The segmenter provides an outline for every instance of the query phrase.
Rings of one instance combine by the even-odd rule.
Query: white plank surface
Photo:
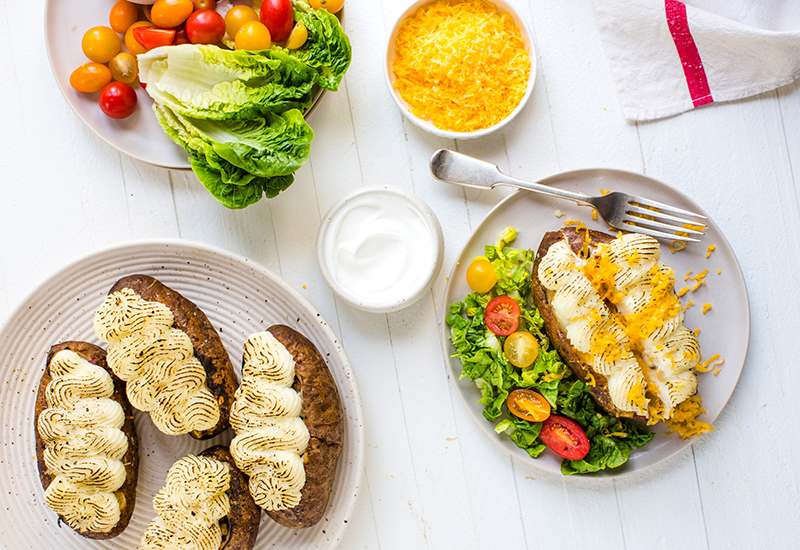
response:
[[[389,96],[383,80],[384,47],[391,26],[409,2],[394,0],[347,0],[346,24],[354,49],[354,62],[338,94],[328,94],[310,121],[316,133],[310,159],[287,192],[242,211],[228,211],[207,194],[191,173],[171,172],[145,165],[117,152],[86,128],[67,106],[49,69],[42,30],[44,0],[0,3],[0,70],[3,74],[0,141],[0,323],[48,274],[94,250],[135,239],[166,237],[200,241],[247,256],[283,276],[318,308],[342,340],[357,376],[365,411],[366,463],[361,496],[341,546],[347,549],[617,548],[766,549],[795,547],[800,539],[800,499],[797,456],[800,451],[800,373],[795,364],[800,298],[798,287],[800,212],[797,183],[800,173],[800,83],[750,99],[706,107],[665,120],[635,124],[624,121],[600,43],[590,2],[512,1],[532,23],[539,62],[536,87],[527,108],[505,130],[477,141],[454,142],[430,136],[404,120]],[[689,450],[651,470],[618,479],[566,479],[544,473],[505,454],[480,431],[453,388],[440,342],[444,291],[450,269],[473,229],[508,191],[477,192],[437,183],[426,168],[432,152],[445,146],[492,161],[516,177],[534,179],[576,168],[609,167],[647,174],[680,189],[708,211],[727,236],[742,266],[751,304],[751,341],[739,386],[715,427]],[[429,204],[441,222],[446,242],[444,267],[430,294],[409,309],[386,315],[367,314],[350,308],[327,288],[316,264],[316,233],[324,213],[343,195],[364,185],[389,184],[413,191]],[[3,494],[3,506],[18,505]]]

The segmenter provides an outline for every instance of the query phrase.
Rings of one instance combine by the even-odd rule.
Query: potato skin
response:
[[[539,246],[533,266],[532,283],[532,294],[533,300],[543,319],[546,333],[563,360],[582,382],[588,384],[594,378],[595,386],[591,388],[590,393],[599,406],[609,413],[617,417],[635,417],[634,413],[621,410],[614,405],[609,394],[607,379],[602,375],[594,371],[591,366],[582,361],[567,337],[563,327],[559,324],[545,289],[538,277],[538,266],[552,245],[566,238],[572,251],[579,255],[586,243],[591,247],[612,241],[615,237],[598,231],[585,229],[578,230],[570,227],[546,233]]]
[[[266,512],[272,519],[284,526],[295,529],[311,527],[323,518],[332,487],[336,466],[341,452],[344,434],[344,415],[337,387],[323,357],[316,348],[305,336],[285,325],[275,325],[267,330],[284,345],[294,358],[296,365],[295,389],[301,393],[303,399],[302,410],[303,420],[309,430],[310,438],[305,459],[306,482],[301,492],[301,499],[297,506],[288,509]]]
[[[75,352],[108,371],[114,382],[114,393],[111,398],[122,406],[125,416],[125,422],[122,429],[128,439],[128,449],[122,460],[126,470],[126,480],[117,492],[121,499],[121,517],[114,529],[107,533],[76,530],[82,536],[92,539],[110,539],[122,533],[127,526],[133,513],[136,499],[136,488],[138,479],[139,445],[133,415],[133,409],[127,398],[124,382],[117,377],[106,363],[106,351],[91,343],[76,341],[67,341],[51,347],[47,355],[46,364],[38,389],[34,417],[34,429],[37,463],[42,487],[46,490],[54,479],[48,474],[44,459],[45,445],[37,429],[38,420],[41,413],[48,408],[45,391],[52,378],[49,367],[52,359],[58,352],[66,349]]]
[[[134,291],[145,300],[163,303],[171,310],[176,327],[188,335],[194,348],[194,352],[205,370],[209,389],[217,397],[221,410],[220,419],[216,426],[208,430],[189,432],[192,437],[202,440],[214,437],[229,427],[229,417],[238,383],[237,378],[228,355],[216,330],[203,312],[194,303],[151,276],[140,274],[123,277],[113,285],[109,294],[128,288]]]
[[[213,458],[228,465],[230,470],[230,499],[231,509],[228,518],[228,534],[223,540],[220,550],[251,550],[255,543],[260,525],[261,509],[257,506],[250,493],[248,477],[238,469],[227,447],[218,445],[202,451],[199,455]]]

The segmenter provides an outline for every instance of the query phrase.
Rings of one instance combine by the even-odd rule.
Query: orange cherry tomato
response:
[[[492,289],[496,283],[497,277],[493,265],[487,259],[475,259],[467,269],[466,276],[467,283],[473,291],[484,293]]]
[[[519,388],[512,391],[507,398],[507,407],[512,414],[522,419],[534,422],[541,422],[550,417],[551,407],[548,401],[540,394],[530,389]]]
[[[108,65],[113,79],[117,81],[129,84],[133,83],[137,79],[138,73],[138,65],[137,58],[133,55],[127,52],[121,52],[110,61]]]
[[[570,419],[562,416],[552,415],[543,421],[541,432],[539,437],[543,443],[561,457],[572,460],[579,460],[585,457],[588,453],[590,449],[590,443],[584,431],[577,423]]]
[[[125,34],[124,41],[126,47],[132,55],[137,55],[145,53],[148,51],[145,47],[136,40],[133,34],[134,29],[142,27],[153,27],[152,23],[148,21],[138,21],[129,27]]]
[[[261,50],[268,49],[271,45],[271,38],[270,33],[266,26],[259,21],[247,21],[240,27],[235,36],[235,44],[237,50]]]
[[[71,73],[69,81],[71,86],[76,90],[80,92],[91,93],[99,91],[112,80],[112,74],[108,67],[99,63],[91,62],[93,63],[85,63]]]
[[[103,26],[98,26],[90,29],[85,33],[82,39],[82,48],[85,55],[92,61],[99,63],[107,63],[121,51],[121,45],[119,37],[113,29]]]
[[[130,26],[138,20],[138,9],[137,5],[127,0],[117,0],[110,11],[109,22],[112,29],[117,33],[124,34]]]
[[[485,309],[484,320],[487,327],[494,333],[500,336],[507,336],[513,333],[517,328],[519,324],[520,310],[519,306],[515,300],[508,296],[498,296],[489,301]]]
[[[244,23],[248,21],[259,21],[259,14],[252,8],[245,5],[237,5],[230,9],[226,14],[224,19],[226,32],[230,38],[235,38],[237,32]]]
[[[163,28],[172,28],[177,26],[187,20],[194,10],[194,5],[192,0],[158,0],[152,5],[151,14],[152,22],[157,26]]]
[[[325,9],[331,13],[336,13],[342,9],[345,0],[310,0],[311,6],[316,9]]]
[[[216,0],[193,0],[194,10],[208,9],[216,9]]]
[[[539,350],[539,345],[537,339],[531,333],[521,331],[513,333],[507,337],[504,343],[504,354],[511,364],[519,368],[526,368],[533,364],[538,356]]]

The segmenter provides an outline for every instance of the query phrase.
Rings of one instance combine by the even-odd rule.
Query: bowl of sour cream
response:
[[[317,238],[317,255],[322,274],[334,292],[354,307],[370,312],[383,313],[397,311],[414,303],[429,291],[442,266],[444,245],[441,227],[435,215],[424,201],[406,190],[390,186],[373,186],[359,189],[334,204],[323,219]]]

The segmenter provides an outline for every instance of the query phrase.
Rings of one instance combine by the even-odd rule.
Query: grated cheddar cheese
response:
[[[429,120],[438,128],[449,131],[468,132],[491,127],[506,118],[520,103],[526,91],[531,65],[528,49],[510,15],[499,13],[494,5],[484,0],[438,0],[419,9],[415,14],[404,21],[397,36],[393,69],[396,79],[394,86],[413,114],[425,120]]]

